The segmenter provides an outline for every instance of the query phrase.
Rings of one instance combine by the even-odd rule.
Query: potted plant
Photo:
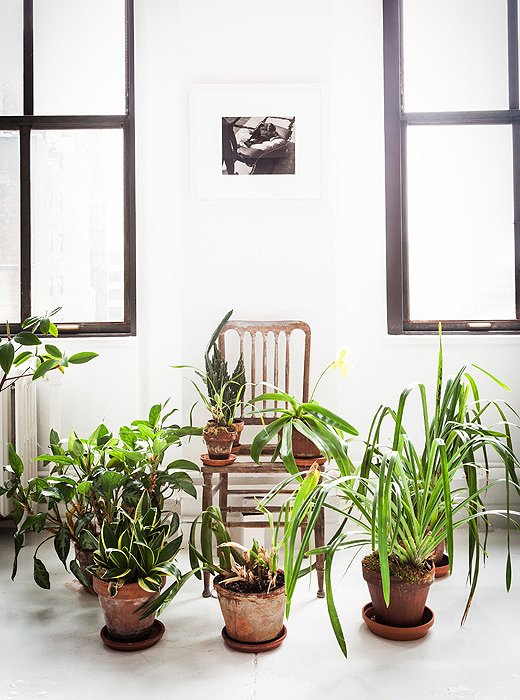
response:
[[[375,634],[396,639],[408,639],[422,637],[433,622],[433,614],[425,608],[429,588],[434,577],[434,552],[445,540],[452,567],[453,563],[453,531],[468,523],[470,533],[469,550],[469,578],[471,586],[463,620],[466,616],[477,585],[480,556],[486,556],[477,522],[487,523],[488,514],[504,517],[509,527],[513,513],[510,509],[486,510],[482,497],[492,485],[477,486],[478,454],[491,449],[505,464],[505,483],[517,484],[515,469],[520,465],[511,448],[509,424],[484,427],[480,419],[487,403],[480,403],[475,381],[466,367],[442,385],[442,345],[440,345],[434,419],[429,419],[426,387],[422,384],[410,385],[401,394],[397,410],[382,405],[374,416],[360,469],[352,474],[326,475],[318,486],[313,508],[330,507],[337,511],[337,506],[328,502],[329,495],[338,493],[345,506],[338,510],[345,516],[342,525],[325,548],[318,551],[325,554],[326,594],[330,619],[342,651],[346,656],[346,645],[334,602],[330,574],[334,554],[339,549],[369,545],[374,551],[363,560],[363,575],[369,586],[372,603],[364,608],[364,619]],[[424,445],[417,445],[407,433],[404,423],[405,409],[414,389],[418,388],[421,400]],[[386,419],[392,420],[391,446],[381,445],[381,430]],[[476,396],[474,416],[467,400],[468,390],[459,382],[463,372]],[[453,487],[454,479],[463,471],[466,475],[466,486],[462,489]],[[509,553],[505,584],[509,590],[511,580],[511,563]],[[356,526],[357,532],[349,533],[345,527],[350,522]]]
[[[250,652],[266,651],[281,645],[286,633],[283,623],[286,606],[286,581],[294,586],[300,572],[295,569],[293,565],[301,550],[307,546],[309,538],[304,536],[301,547],[297,543],[297,535],[310,509],[309,495],[313,493],[321,475],[317,468],[312,468],[291,497],[282,507],[275,523],[271,512],[262,506],[257,507],[268,518],[271,536],[271,546],[267,549],[254,540],[249,548],[232,541],[223,521],[220,509],[216,506],[210,506],[201,516],[200,534],[197,540],[197,527],[199,518],[193,523],[190,538],[190,555],[193,569],[200,564],[215,575],[214,584],[225,623],[222,633],[225,642],[234,649]],[[289,561],[290,569],[286,572],[279,567],[278,560],[282,546],[285,551],[292,550],[293,556]],[[217,559],[213,557],[213,541],[216,545]]]
[[[329,369],[338,369],[345,377],[348,372],[348,364],[346,358],[347,349],[341,349],[337,359],[324,368],[313,389],[309,401],[302,402],[275,387],[275,391],[262,394],[254,398],[251,402],[272,401],[276,402],[273,408],[256,409],[257,413],[273,413],[278,417],[264,426],[254,438],[251,447],[251,456],[254,461],[259,462],[263,448],[274,438],[278,437],[278,443],[275,451],[274,460],[279,454],[289,473],[298,474],[298,466],[309,466],[313,461],[322,457],[335,461],[343,474],[354,470],[347,453],[344,435],[358,435],[358,431],[345,420],[317,402],[314,397],[319,384]]]
[[[220,333],[234,311],[230,310],[224,317],[218,325],[211,337],[205,352],[205,380],[206,388],[210,397],[215,395],[219,396],[222,392],[223,403],[227,406],[234,407],[232,426],[238,434],[232,446],[237,449],[240,445],[240,436],[244,427],[244,420],[236,415],[236,413],[243,400],[245,387],[245,370],[243,358],[241,354],[234,370],[229,374],[227,362],[218,348],[217,341]]]
[[[7,338],[0,343],[0,392],[12,386],[22,377],[31,376],[34,381],[55,369],[63,372],[69,364],[83,364],[98,356],[96,352],[80,352],[68,357],[58,348],[53,344],[47,343],[43,344],[38,334],[54,337],[58,337],[58,327],[52,322],[51,317],[60,312],[61,306],[44,316],[32,316],[23,321],[21,331],[12,336],[9,324],[7,324]],[[12,374],[13,370],[17,370],[18,374]]]
[[[200,429],[189,426],[183,427],[167,422],[173,411],[168,411],[166,402],[152,406],[147,419],[134,421],[130,426],[121,427],[119,438],[110,433],[104,424],[99,425],[88,438],[79,438],[73,431],[67,441],[62,441],[53,429],[50,435],[50,453],[39,457],[51,469],[47,477],[40,476],[23,485],[24,465],[12,447],[9,447],[11,477],[2,489],[13,501],[13,516],[16,529],[14,536],[15,553],[12,578],[16,576],[18,554],[24,543],[26,532],[46,532],[50,535],[38,545],[33,556],[35,581],[40,587],[50,588],[50,579],[46,566],[38,556],[40,547],[49,540],[53,540],[55,551],[66,568],[71,545],[75,548],[75,557],[69,565],[71,571],[87,590],[92,591],[92,577],[88,570],[96,544],[96,539],[104,522],[111,522],[119,516],[120,508],[132,515],[143,493],[147,492],[153,506],[163,511],[166,500],[179,490],[196,498],[196,491],[188,471],[199,471],[198,465],[181,458],[164,464],[167,449],[171,446],[179,446],[184,435],[200,434]]]
[[[124,649],[139,643],[139,648],[156,644],[164,631],[164,626],[156,621],[154,614],[142,615],[142,608],[158,597],[166,576],[172,576],[178,581],[183,577],[174,562],[182,540],[182,534],[172,538],[179,528],[179,520],[172,515],[162,521],[160,511],[152,506],[147,492],[142,495],[132,517],[124,510],[119,511],[117,520],[103,523],[94,555],[94,561],[90,568],[93,575],[93,585],[98,597],[106,624],[101,633],[102,639],[107,645]]]

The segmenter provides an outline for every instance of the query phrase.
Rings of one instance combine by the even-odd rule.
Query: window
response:
[[[5,319],[16,329],[23,318],[62,306],[61,316],[55,318],[61,334],[114,335],[135,334],[135,223],[133,41],[133,0],[2,0],[0,7],[0,220],[0,332],[5,332]]]
[[[439,320],[447,333],[520,333],[520,122],[518,46],[519,42],[518,0],[384,0],[384,56],[388,330],[390,334],[436,332]]]

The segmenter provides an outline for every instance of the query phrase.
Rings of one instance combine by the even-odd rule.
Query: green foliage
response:
[[[220,333],[234,311],[230,310],[221,321],[213,333],[210,340],[205,353],[205,367],[206,371],[205,380],[206,387],[213,410],[213,414],[222,414],[223,421],[228,425],[232,422],[242,399],[245,388],[245,370],[243,358],[241,354],[233,373],[229,374],[227,362],[218,348],[217,341]],[[223,398],[219,404],[219,397]]]
[[[190,380],[203,404],[210,414],[215,426],[231,426],[237,414],[243,399],[245,388],[245,371],[243,357],[239,358],[237,365],[230,376],[227,363],[218,349],[217,342],[220,331],[232,315],[232,309],[223,318],[213,333],[211,337],[205,352],[205,373],[196,367],[185,365],[171,365],[176,369],[192,369],[197,377],[201,382],[200,386],[196,381]]]
[[[478,485],[479,460],[487,470],[489,450],[504,463],[507,492],[511,484],[518,489],[516,470],[520,465],[512,450],[510,423],[505,420],[503,406],[498,402],[481,402],[476,382],[467,365],[443,382],[442,343],[439,352],[433,418],[429,415],[426,387],[422,384],[411,384],[400,395],[397,410],[381,405],[372,422],[363,459],[358,470],[354,474],[325,475],[323,483],[317,486],[315,508],[328,507],[343,516],[342,525],[324,548],[311,550],[311,554],[324,553],[326,593],[329,616],[340,647],[346,656],[346,644],[335,606],[330,573],[335,552],[339,549],[356,548],[367,545],[378,551],[384,597],[388,606],[390,599],[390,559],[421,569],[430,566],[434,548],[445,540],[452,567],[454,562],[453,533],[455,529],[468,524],[468,576],[471,586],[463,620],[467,615],[478,579],[480,559],[486,556],[487,529],[479,532],[477,520],[487,526],[490,513],[505,518],[509,531],[514,513],[509,506],[502,510],[486,510],[482,497],[493,484]],[[423,443],[418,447],[406,430],[404,423],[407,405],[417,389],[419,395],[423,427]],[[483,426],[483,415],[492,408],[496,409],[500,421],[491,427]],[[382,428],[390,420],[391,446],[381,444]],[[467,484],[459,489],[453,483],[463,472]],[[506,570],[506,586],[511,584],[510,556],[508,555]],[[339,494],[344,505],[340,509],[328,498]],[[347,523],[354,523],[355,533],[346,532]]]
[[[298,470],[294,458],[292,440],[293,428],[309,439],[329,461],[334,460],[343,475],[353,473],[354,466],[348,456],[347,445],[344,435],[358,435],[358,431],[344,419],[322,406],[316,400],[300,402],[293,396],[281,391],[277,391],[262,394],[253,399],[254,404],[265,401],[276,402],[283,404],[263,409],[256,409],[257,413],[273,413],[279,417],[263,427],[254,438],[251,447],[251,458],[259,463],[262,451],[271,440],[279,438],[275,456],[279,454],[288,472],[297,476]]]
[[[249,548],[232,541],[229,533],[225,526],[220,509],[216,506],[212,506],[205,511],[193,523],[190,536],[190,557],[193,568],[200,562],[203,568],[222,577],[221,585],[229,585],[236,582],[244,582],[251,592],[269,592],[276,583],[280,551],[284,547],[284,573],[288,613],[296,582],[300,575],[305,552],[313,525],[309,528],[306,522],[306,518],[313,504],[313,497],[320,478],[319,470],[311,469],[302,481],[296,482],[297,486],[293,494],[283,505],[275,522],[267,505],[269,499],[257,505],[257,509],[268,519],[271,535],[271,546],[265,550],[255,539]],[[294,477],[288,477],[279,488],[283,490],[290,484],[294,485],[295,481]],[[298,543],[299,530],[304,525],[304,529],[301,544]],[[216,544],[217,560],[213,554],[213,544]],[[201,523],[198,531],[199,519]]]
[[[45,344],[42,351],[42,342],[38,334],[45,336],[50,335],[54,337],[58,337],[58,330],[55,324],[51,321],[51,317],[60,311],[62,307],[58,307],[45,316],[32,316],[23,321],[21,331],[12,337],[7,323],[7,338],[0,343],[0,367],[3,374],[0,374],[0,391],[7,389],[23,376],[32,376],[33,381],[43,376],[55,368],[62,372],[70,364],[86,363],[98,356],[96,352],[80,352],[69,358],[53,344]],[[12,369],[27,365],[25,369],[18,374],[12,374]]]
[[[103,523],[94,554],[94,563],[89,569],[99,579],[109,582],[109,594],[114,597],[123,583],[138,583],[140,587],[149,592],[160,592],[163,576],[172,576],[178,581],[182,575],[173,561],[179,550],[182,540],[182,533],[173,538],[179,527],[179,517],[172,513],[162,521],[160,510],[152,506],[149,495],[145,491],[140,499],[133,516],[128,515],[123,509],[119,513],[119,519],[111,523],[107,522]]]
[[[200,469],[191,461],[180,459],[165,463],[167,448],[180,446],[183,437],[201,432],[191,426],[182,426],[167,422],[175,410],[167,410],[167,402],[151,407],[147,420],[138,420],[120,429],[119,437],[113,435],[104,424],[100,424],[88,438],[79,438],[73,431],[67,441],[62,441],[56,431],[51,431],[49,441],[49,453],[37,458],[50,468],[46,478],[37,477],[23,485],[23,464],[13,447],[9,445],[9,477],[0,491],[13,499],[15,528],[15,558],[12,577],[16,575],[18,554],[28,531],[36,532],[47,531],[53,540],[55,552],[66,568],[71,544],[82,550],[93,551],[97,546],[97,537],[103,525],[119,519],[121,511],[132,515],[144,493],[148,495],[152,506],[162,512],[166,499],[180,491],[196,497],[196,492],[190,473]],[[35,571],[35,582],[42,585],[42,562]],[[77,566],[70,565],[71,570],[83,582],[83,578],[77,575]]]

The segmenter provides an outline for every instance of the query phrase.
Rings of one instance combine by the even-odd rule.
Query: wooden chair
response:
[[[230,349],[230,340],[234,340],[236,360],[242,354],[244,359],[247,387],[246,400],[266,392],[266,384],[274,385],[288,393],[296,395],[300,393],[303,401],[308,401],[311,336],[309,324],[299,321],[249,321],[231,320],[223,328],[218,340],[219,350],[232,367],[230,352],[226,353],[226,345]],[[233,513],[252,514],[255,509],[242,506],[229,505],[229,496],[261,497],[269,493],[269,489],[230,487],[229,475],[288,475],[282,461],[271,461],[268,456],[274,454],[275,444],[268,444],[262,453],[268,458],[259,465],[250,459],[250,444],[242,444],[237,452],[237,460],[232,464],[224,466],[202,466],[203,482],[203,510],[209,507],[217,493],[222,516],[227,527],[252,528],[268,527],[268,523],[259,519],[248,522],[233,520]],[[320,554],[316,559],[318,586],[317,596],[323,599],[324,559]],[[318,548],[324,544],[324,515],[322,510],[315,529],[315,544]],[[242,415],[245,426],[262,426],[262,418],[258,415]],[[204,572],[203,597],[211,597],[209,572]],[[303,351],[295,355],[296,335]],[[271,422],[275,417],[264,413],[263,422]],[[263,408],[269,408],[268,402],[263,402]],[[272,507],[273,512],[279,511],[280,507]],[[292,493],[290,488],[281,493]],[[214,486],[213,480],[216,475],[218,479]]]

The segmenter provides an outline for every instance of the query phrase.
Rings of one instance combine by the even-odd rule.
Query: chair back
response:
[[[309,397],[309,383],[311,332],[309,325],[301,321],[252,321],[230,320],[223,327],[218,339],[218,348],[227,361],[230,373],[241,354],[244,360],[246,383],[245,401],[266,392],[274,392],[273,385],[303,401],[307,401]],[[240,417],[249,425],[259,425],[263,422],[270,422],[275,418],[268,413],[254,415],[244,414],[243,404]],[[263,409],[272,409],[280,402],[261,402],[254,405]]]

